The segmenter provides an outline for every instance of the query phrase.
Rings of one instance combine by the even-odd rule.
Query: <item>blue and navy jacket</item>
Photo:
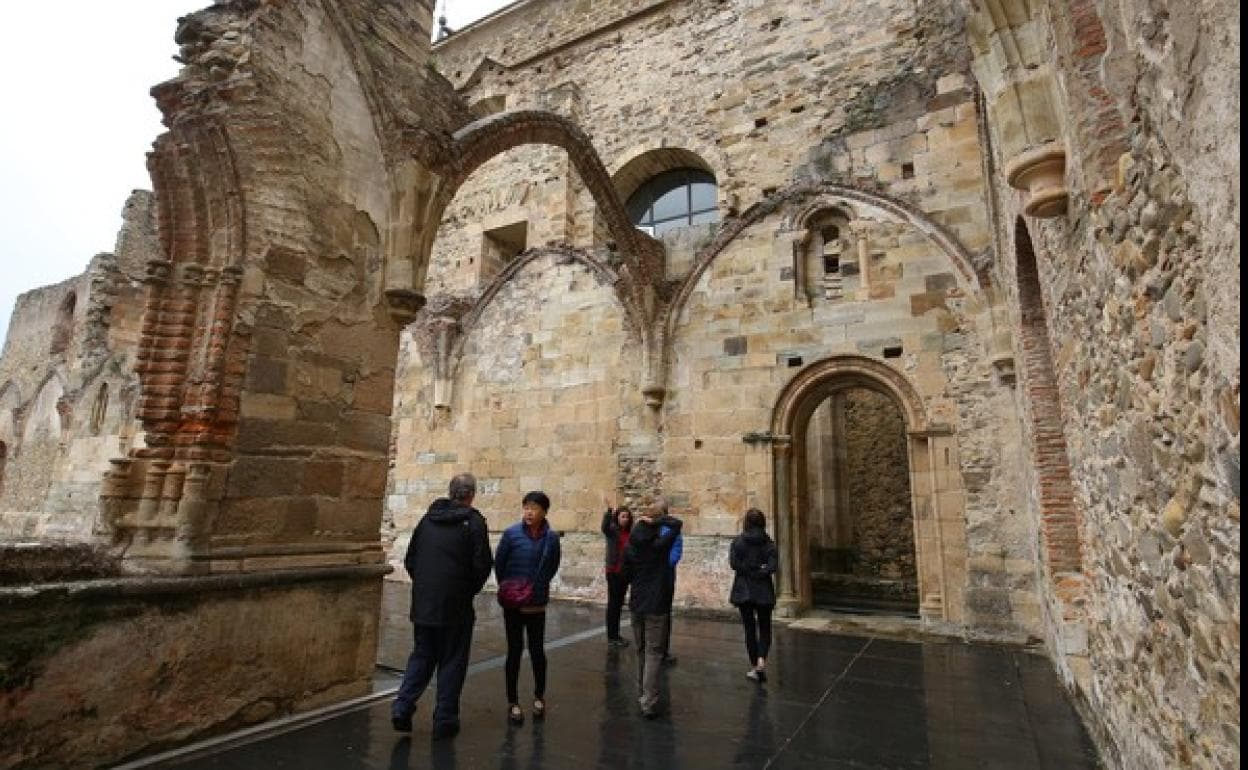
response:
[[[560,540],[558,534],[550,528],[548,520],[543,522],[543,536],[536,541],[527,534],[522,521],[509,527],[503,532],[495,553],[494,567],[496,579],[500,582],[513,578],[530,578],[534,580],[534,598],[531,606],[545,606],[549,600],[549,584],[559,569],[561,557]],[[543,543],[546,551],[540,574],[535,576],[534,572],[542,553]]]

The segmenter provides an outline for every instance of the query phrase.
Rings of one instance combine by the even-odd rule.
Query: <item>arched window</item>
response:
[[[93,407],[91,416],[90,427],[92,435],[98,435],[102,427],[106,413],[109,398],[108,383],[101,383]]]
[[[694,168],[679,168],[660,173],[641,185],[630,197],[627,206],[630,216],[637,227],[656,237],[675,229],[716,222],[719,218],[716,181],[713,175],[703,170]]]
[[[75,292],[70,292],[63,301],[58,312],[58,316],[52,331],[49,353],[53,355],[63,352],[68,349],[72,337],[74,317],[76,306],[76,296]]]

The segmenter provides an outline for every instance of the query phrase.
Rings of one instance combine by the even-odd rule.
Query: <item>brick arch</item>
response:
[[[1029,230],[1020,216],[1015,225],[1016,275],[1020,316],[1020,338],[1022,351],[1025,411],[1031,423],[1031,448],[1046,564],[1054,575],[1081,571],[1082,561],[1079,522],[1064,431],[1062,410],[1036,254]]]
[[[588,136],[571,120],[551,112],[528,110],[500,112],[475,121],[454,134],[454,160],[449,164],[451,172],[438,191],[438,205],[433,207],[432,227],[436,227],[458,189],[473,171],[495,156],[522,145],[539,144],[554,146],[564,150],[592,196],[618,249],[626,256],[626,273],[630,262],[644,275],[662,269],[662,245],[634,228],[611,177]]]

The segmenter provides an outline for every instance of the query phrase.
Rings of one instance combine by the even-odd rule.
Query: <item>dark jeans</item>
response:
[[[504,609],[504,619],[507,643],[507,655],[505,665],[505,674],[507,697],[510,704],[518,703],[518,680],[525,635],[527,636],[529,653],[534,675],[534,699],[543,699],[546,682],[547,662],[544,650],[545,612],[524,613],[515,609]]]
[[[628,589],[628,583],[622,574],[618,573],[607,572],[606,576],[608,591],[608,598],[606,616],[607,639],[620,639],[620,628],[622,611]]]
[[[772,606],[762,606],[750,603],[745,603],[738,606],[745,632],[746,649],[752,666],[757,664],[758,657],[766,658],[771,644],[771,618]]]
[[[433,715],[434,727],[459,726],[459,701],[467,671],[475,617],[471,617],[455,625],[439,626],[414,626],[414,644],[401,685],[392,706],[392,716],[402,719],[409,718],[416,708],[416,703],[437,671],[436,703]]]
[[[673,604],[676,580],[676,567],[669,567],[669,579],[666,586],[664,597],[664,605],[668,607],[668,621],[665,627],[662,642],[663,657],[668,657],[670,653],[670,646],[673,618],[671,609]]]

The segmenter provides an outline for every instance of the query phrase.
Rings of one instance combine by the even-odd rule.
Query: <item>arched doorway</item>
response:
[[[813,607],[849,612],[917,615],[919,602],[915,554],[914,522],[905,418],[892,396],[873,389],[850,385],[831,392],[814,410],[806,424],[797,426],[793,442],[799,468],[806,476],[797,486],[798,508],[806,520]]]
[[[885,426],[889,408],[901,417],[905,448],[893,447],[895,467],[904,454],[908,484],[896,486],[908,488],[913,548],[913,586],[907,600],[894,602],[892,610],[917,605],[917,613],[926,620],[961,622],[963,614],[963,586],[966,580],[964,502],[956,438],[951,426],[928,422],[921,397],[905,376],[882,361],[854,355],[833,356],[807,366],[781,391],[772,420],[773,488],[777,539],[781,563],[778,581],[780,613],[791,617],[816,606],[816,575],[826,571],[826,564],[814,563],[809,468],[810,427],[823,403],[847,393],[866,393],[855,398],[863,404],[879,410]],[[899,575],[890,579],[900,587],[906,579]],[[869,455],[870,447],[862,447],[863,455]]]

